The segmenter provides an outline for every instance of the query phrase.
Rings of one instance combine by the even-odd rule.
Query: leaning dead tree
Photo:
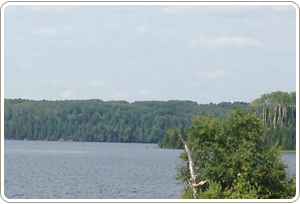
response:
[[[190,174],[190,178],[188,180],[189,185],[192,189],[193,193],[193,197],[196,198],[197,191],[197,187],[201,186],[208,182],[210,181],[207,179],[203,181],[198,182],[197,184],[196,179],[198,175],[199,174],[195,174],[194,167],[194,162],[192,156],[192,154],[188,146],[186,141],[183,138],[181,134],[178,134],[182,141],[184,145],[186,153],[187,153],[189,166]]]

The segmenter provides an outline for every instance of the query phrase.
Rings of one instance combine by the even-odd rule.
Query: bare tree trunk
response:
[[[285,105],[282,110],[284,110],[282,112],[282,116],[281,125],[283,125],[283,121],[286,121],[287,117],[287,108]]]
[[[277,119],[276,121],[277,117],[277,105],[275,109],[274,107],[274,114],[273,123],[274,129],[276,127],[276,123]]]
[[[263,120],[264,126],[266,123],[266,117],[265,106],[263,106]]]
[[[288,124],[290,124],[291,119],[293,119],[293,107],[291,105],[292,111],[291,109],[291,113],[288,120]]]
[[[283,125],[281,124],[282,118],[282,106],[281,102],[279,103],[278,104],[278,112],[277,125],[280,125],[278,124]]]
[[[266,124],[270,119],[270,111],[268,107],[267,106],[266,113]]]
[[[194,169],[194,162],[192,156],[192,154],[188,146],[186,141],[183,138],[181,134],[178,134],[182,141],[184,145],[186,153],[187,153],[189,165],[190,175],[190,179],[188,180],[189,184],[193,191],[193,197],[196,198],[197,191],[197,187],[201,186],[210,181],[207,179],[198,183],[196,183],[196,179],[198,175],[195,174]]]

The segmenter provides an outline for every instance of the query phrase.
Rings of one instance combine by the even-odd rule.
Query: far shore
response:
[[[282,153],[296,153],[296,150],[281,150]]]

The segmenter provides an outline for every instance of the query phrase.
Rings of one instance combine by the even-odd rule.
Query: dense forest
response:
[[[39,101],[16,99],[5,99],[4,102],[4,135],[6,139],[27,140],[45,140],[54,141],[58,140],[73,141],[119,142],[127,142],[156,143],[163,139],[167,130],[173,127],[177,127],[186,128],[191,125],[192,118],[196,115],[212,115],[220,119],[226,118],[229,110],[238,108],[245,109],[250,109],[250,103],[238,102],[230,103],[224,102],[217,104],[199,104],[189,101],[149,101],[129,103],[124,101],[104,101],[95,99],[91,100],[79,100],[49,101],[45,100]]]
[[[262,121],[265,128],[265,135],[264,142],[267,144],[275,144],[276,142],[285,150],[295,150],[296,146],[296,93],[294,92],[289,93],[277,91],[268,94],[264,94],[259,98],[253,101],[251,105],[256,111],[256,112],[260,117]],[[164,139],[159,142],[159,147],[168,148],[183,148],[183,144],[178,136],[178,133],[183,133],[189,130],[180,127],[173,127],[166,131]]]
[[[265,143],[272,144],[276,142],[287,150],[294,150],[296,146],[296,92],[289,93],[277,91],[272,93],[265,94],[251,103],[237,102],[232,103],[228,102],[224,102],[217,104],[200,104],[190,101],[149,101],[129,103],[125,101],[104,101],[96,99],[91,100],[39,101],[16,99],[4,99],[5,139],[34,140],[42,140],[57,141],[55,140],[102,142],[126,142],[159,143],[159,147],[174,148],[183,148],[182,143],[177,133],[186,131],[191,124],[193,119],[196,115],[213,116],[221,120],[226,119],[230,111],[239,108],[249,111],[252,106],[257,110],[256,112],[261,118],[266,129],[265,138]]]
[[[272,144],[277,142],[285,149],[296,149],[296,92],[289,93],[277,91],[278,92],[273,92],[269,94],[263,94],[260,98],[253,101],[251,105],[257,108],[257,112],[260,116],[267,131],[266,132],[265,139],[266,143]]]

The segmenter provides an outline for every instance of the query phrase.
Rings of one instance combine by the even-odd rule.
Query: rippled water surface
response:
[[[173,178],[176,165],[180,163],[179,156],[182,150],[175,150],[157,149],[155,144],[101,143],[75,142],[23,141],[17,141],[5,140],[4,168],[4,193],[7,198],[14,199],[19,198],[42,199],[116,199],[120,198],[125,199],[129,198],[136,199],[149,199],[180,198],[180,192],[182,187],[176,185],[176,181]]]
[[[288,166],[287,168],[287,172],[290,174],[295,174],[296,172],[296,153],[285,153],[282,157],[284,161],[285,161]]]
[[[177,185],[173,177],[176,172],[175,168],[180,162],[179,155],[183,150],[170,150],[156,148],[156,144],[101,143],[74,142],[24,141],[17,141],[5,140],[4,157],[4,193],[7,198],[14,199],[22,198],[37,199],[116,199],[175,199],[180,198],[180,193],[183,187]],[[289,167],[288,171],[295,172],[295,153],[284,154],[284,158],[289,163]]]

